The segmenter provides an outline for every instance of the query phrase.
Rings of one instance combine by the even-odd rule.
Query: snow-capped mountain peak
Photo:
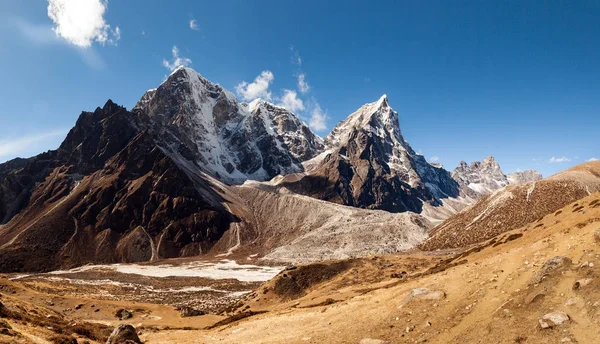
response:
[[[183,146],[190,150],[196,163],[211,174],[228,183],[240,183],[248,179],[259,180],[267,180],[277,175],[303,171],[301,160],[314,156],[323,148],[320,139],[315,135],[293,114],[282,108],[261,100],[257,100],[249,104],[241,104],[234,94],[217,84],[211,82],[189,67],[179,67],[157,89],[146,92],[134,109],[143,112],[153,119],[156,127],[166,132],[161,136],[169,139],[169,149],[179,151]]]
[[[366,104],[362,106],[344,120],[339,123],[325,139],[326,146],[330,148],[342,145],[352,139],[353,132],[357,130],[365,130],[383,139],[389,139],[404,146],[404,140],[402,137],[399,125],[398,113],[389,106],[388,96],[384,94],[375,102]]]

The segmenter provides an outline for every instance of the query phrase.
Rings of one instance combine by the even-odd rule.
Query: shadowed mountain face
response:
[[[109,101],[104,107],[91,113],[84,112],[57,151],[43,154],[11,168],[3,164],[2,188],[12,187],[12,193],[3,193],[4,199],[2,204],[12,206],[12,215],[5,211],[5,218],[9,221],[2,226],[0,240],[0,271],[42,270],[79,265],[89,262],[131,262],[199,254],[208,250],[229,227],[229,223],[236,220],[221,204],[222,200],[200,173],[189,171],[183,166],[185,152],[168,152],[157,143],[144,114],[129,112]]]
[[[278,184],[294,192],[329,201],[362,208],[379,209],[395,212],[410,211],[420,213],[424,202],[438,206],[444,198],[459,197],[459,186],[445,169],[427,163],[422,155],[417,154],[404,139],[400,131],[398,114],[389,107],[387,97],[383,96],[376,102],[365,105],[335,127],[324,140],[328,150],[306,164],[308,173],[285,176]]]

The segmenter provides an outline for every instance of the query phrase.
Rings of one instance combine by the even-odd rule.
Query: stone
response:
[[[540,327],[543,329],[550,329],[556,326],[559,326],[566,322],[570,320],[570,318],[567,314],[563,312],[558,311],[556,312],[552,312],[545,315],[540,318],[539,321]]]
[[[597,243],[600,243],[600,229],[597,229],[594,233],[594,238]]]
[[[593,280],[592,278],[584,278],[586,279],[581,279],[576,281],[573,286],[572,289],[575,290],[582,288],[590,284]]]
[[[439,300],[444,299],[446,295],[444,291],[438,290],[433,290],[426,288],[416,288],[411,291],[411,293],[404,298],[403,303],[409,302],[415,300]]]
[[[82,304],[77,304],[74,309],[77,310],[81,309],[84,305]]]
[[[530,284],[537,284],[541,282],[544,278],[562,270],[567,267],[571,264],[571,260],[569,258],[561,256],[556,256],[545,262],[541,269],[531,278]]]
[[[129,311],[124,309],[119,309],[115,314],[115,316],[121,320],[132,318],[133,316],[132,312]]]
[[[114,329],[107,341],[106,344],[142,344],[138,336],[134,327],[130,325],[121,324]]]
[[[206,314],[204,311],[191,308],[191,307],[184,306],[179,309],[181,317],[191,317],[204,315]]]
[[[391,342],[378,339],[364,338],[358,343],[361,344],[391,344]]]

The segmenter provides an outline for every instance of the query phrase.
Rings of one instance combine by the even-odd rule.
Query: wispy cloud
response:
[[[163,66],[171,71],[173,71],[179,67],[182,66],[187,66],[191,65],[192,61],[191,59],[181,56],[180,55],[179,50],[177,46],[173,46],[172,51],[172,60],[170,61],[166,59],[163,59]]]
[[[270,71],[266,70],[266,71],[261,72],[261,74],[255,78],[253,82],[249,83],[243,81],[237,85],[235,87],[236,92],[243,100],[250,101],[261,98],[270,102],[273,98],[272,94],[269,90],[270,85],[274,79],[274,74]]]
[[[556,157],[552,156],[548,161],[548,163],[560,163],[569,162],[572,160],[568,158],[563,156],[564,157]]]
[[[306,75],[301,68],[303,61],[295,46],[290,46],[291,55],[291,63],[297,66],[297,90],[284,88],[279,91],[272,91],[271,86],[274,80],[274,74],[270,71],[266,70],[256,77],[253,82],[249,82],[243,81],[235,86],[236,93],[243,101],[252,101],[258,98],[274,102],[292,112],[308,124],[310,128],[316,131],[323,131],[327,129],[327,121],[329,118],[326,111],[321,108],[314,96],[310,96],[311,87],[308,82]]]
[[[430,162],[435,163],[439,162],[439,157],[437,156],[432,156],[429,160]]]
[[[304,104],[302,100],[298,98],[297,92],[290,90],[285,89],[283,95],[280,100],[280,105],[290,111],[293,112],[303,111],[305,108]]]
[[[108,0],[48,0],[48,16],[54,23],[53,30],[57,36],[62,38],[71,44],[84,48],[88,48],[95,42],[102,44],[115,44],[121,38],[121,30],[117,25],[113,30],[110,25],[106,23],[104,17],[108,4]]]
[[[597,161],[600,160],[594,157],[591,158],[587,161],[590,162]]]
[[[302,93],[306,93],[310,90],[310,86],[306,80],[306,77],[304,73],[300,73],[297,75],[298,81],[298,90]]]
[[[0,140],[0,158],[7,157],[28,156],[39,152],[46,149],[50,143],[54,142],[58,138],[63,138],[69,130],[63,129],[57,129],[59,130],[54,130],[27,135],[16,138],[12,138]]]
[[[189,22],[189,25],[190,29],[197,31],[200,29],[200,28],[196,20],[196,19],[192,18]]]
[[[295,64],[301,67],[302,63],[302,59],[297,49],[292,45],[291,44],[289,48],[292,54],[291,60],[292,64]]]
[[[310,116],[308,124],[312,129],[318,132],[323,131],[327,129],[327,122],[328,116],[326,112],[322,110],[319,104],[315,101],[314,101],[310,111]]]

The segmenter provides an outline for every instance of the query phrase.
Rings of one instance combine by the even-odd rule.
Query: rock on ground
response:
[[[556,256],[545,262],[541,269],[532,277],[530,284],[537,284],[541,282],[545,277],[550,275],[566,267],[571,264],[571,260],[569,258],[561,256]]]
[[[542,329],[547,329],[552,328],[556,326],[562,325],[565,322],[570,320],[570,318],[566,313],[562,312],[552,312],[545,315],[541,318],[539,319],[539,323]]]
[[[205,315],[206,314],[204,311],[191,308],[192,307],[185,307],[185,306],[180,308],[180,313],[181,317],[189,317]]]
[[[140,340],[138,336],[134,327],[129,325],[122,324],[115,328],[105,344],[144,344]]]
[[[380,340],[378,339],[364,338],[358,343],[361,344],[392,344],[388,341]]]
[[[412,290],[410,294],[405,297],[402,302],[401,308],[403,304],[416,300],[437,300],[444,299],[446,295],[444,291],[440,290],[434,290],[426,288],[417,288]]]

